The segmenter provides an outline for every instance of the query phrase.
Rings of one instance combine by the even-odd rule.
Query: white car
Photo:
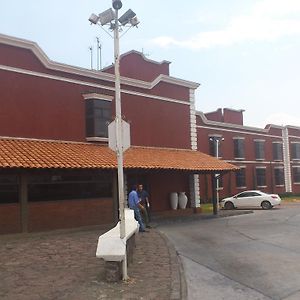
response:
[[[251,207],[260,207],[263,209],[270,209],[276,205],[280,205],[281,201],[281,198],[276,194],[267,194],[258,190],[251,190],[247,191],[244,191],[231,197],[225,198],[224,199],[220,201],[221,207],[225,209],[229,209]]]

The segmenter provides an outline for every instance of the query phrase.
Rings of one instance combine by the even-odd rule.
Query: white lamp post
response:
[[[216,142],[216,158],[219,159],[219,152],[220,142],[225,140],[223,139],[225,138],[214,137],[210,137],[210,141],[214,142],[215,144]],[[215,176],[217,177],[216,180],[216,192],[217,206],[217,210],[219,210],[219,178],[220,174],[216,174]]]
[[[118,15],[118,11],[122,6],[122,2],[119,0],[112,0],[112,4],[114,11],[110,8],[98,15],[92,14],[88,20],[93,24],[100,24],[102,26],[109,24],[109,29],[113,30],[114,34],[113,36],[114,40],[114,53],[115,75],[115,107],[116,111],[115,124],[115,131],[116,145],[115,150],[117,155],[118,173],[118,191],[119,207],[120,229],[120,237],[122,240],[125,236],[125,208],[124,185],[123,160],[123,153],[124,149],[123,144],[123,138],[121,104],[120,74],[119,65],[120,61],[119,38],[119,33],[121,26],[133,27],[138,25],[139,22],[136,17],[136,14],[130,9],[119,18]],[[128,278],[127,273],[127,267],[126,254],[123,263],[123,278],[124,280]],[[105,30],[110,35],[109,33]]]

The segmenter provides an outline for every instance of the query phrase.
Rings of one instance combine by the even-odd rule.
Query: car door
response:
[[[259,207],[261,206],[261,202],[264,200],[264,196],[261,194],[257,192],[252,192],[250,196],[251,196],[251,203],[250,201],[249,206]]]
[[[246,207],[249,203],[249,192],[243,192],[235,196],[235,200],[234,203],[235,207],[241,207],[239,208]]]
[[[259,207],[261,204],[263,197],[260,193],[253,191],[249,192],[240,193],[242,194],[240,198],[239,199],[239,205],[236,207]]]

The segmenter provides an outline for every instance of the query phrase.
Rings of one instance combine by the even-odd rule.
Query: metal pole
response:
[[[218,214],[216,199],[216,177],[214,173],[213,173],[211,177],[212,187],[212,196],[213,210],[213,214],[216,215]]]
[[[93,48],[91,45],[89,48],[90,52],[90,56],[91,70],[93,69]]]
[[[216,182],[216,191],[217,207],[217,212],[219,209],[219,174],[216,174],[217,177]],[[220,142],[218,138],[216,138],[216,156],[218,160],[219,158],[219,142]]]
[[[123,161],[123,152],[122,129],[121,100],[120,79],[120,75],[119,64],[120,60],[119,47],[119,31],[118,10],[115,9],[114,40],[114,45],[115,67],[115,95],[116,117],[115,119],[116,123],[116,149],[118,169],[118,189],[119,207],[120,229],[120,237],[122,240],[125,236],[125,227],[124,194],[124,184]],[[123,262],[123,280],[126,280],[128,278],[127,273],[127,260],[125,254],[125,258]]]
[[[99,43],[100,45],[99,39],[100,38],[96,37],[97,43],[97,70],[99,70]]]
[[[101,42],[99,46],[100,58],[100,71],[102,68],[102,46]]]

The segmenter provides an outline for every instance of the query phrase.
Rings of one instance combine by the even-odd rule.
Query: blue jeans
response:
[[[139,226],[140,224],[139,231],[145,231],[145,226],[142,220],[141,214],[139,208],[137,207],[133,207],[135,208],[130,208],[134,210],[134,216],[136,220],[137,222],[138,220]]]

